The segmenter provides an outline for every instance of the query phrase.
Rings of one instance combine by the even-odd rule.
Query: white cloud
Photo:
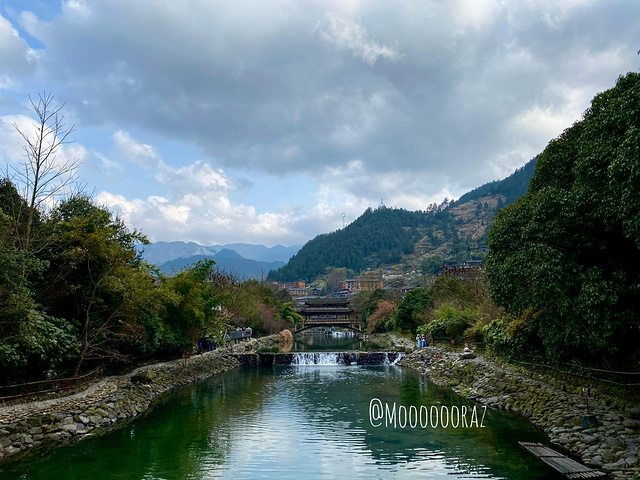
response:
[[[88,159],[109,178],[125,167],[140,166],[147,170],[137,192],[117,199],[115,187],[97,186],[110,201],[155,236],[165,235],[200,237],[224,236],[241,241],[245,234],[288,243],[342,226],[343,211],[353,220],[367,207],[379,204],[419,209],[510,173],[543,149],[549,140],[576,121],[594,94],[612,86],[617,76],[638,68],[636,40],[640,3],[635,0],[556,0],[545,2],[530,0],[446,0],[396,2],[389,0],[292,0],[213,2],[206,0],[183,2],[112,0],[65,0],[59,12],[44,19],[26,11],[20,15],[21,26],[44,47],[33,51],[8,20],[0,17],[0,88],[22,101],[22,81],[55,86],[57,97],[66,99],[81,128],[113,131],[114,148],[106,157],[91,144]],[[239,177],[248,176],[257,182],[300,177],[317,182],[303,203],[277,191],[269,208],[249,199],[253,189]],[[185,165],[158,148],[133,138],[130,132],[141,138],[161,138],[199,153],[201,160]],[[14,137],[0,130],[0,155],[13,162],[21,160]]]
[[[293,221],[287,214],[267,212],[258,215],[253,207],[233,204],[226,198],[211,193],[203,195],[200,201],[194,201],[192,194],[172,200],[164,197],[151,196],[144,199],[127,200],[124,196],[102,191],[95,197],[99,203],[107,206],[124,220],[129,226],[141,229],[152,241],[181,239],[195,241],[202,244],[229,243],[236,241],[274,245],[278,243],[294,243],[286,240],[301,241],[304,237],[291,229]]]
[[[7,19],[0,15],[0,64],[3,70],[0,76],[0,89],[7,89],[21,83],[24,78],[34,72],[34,64],[37,59],[37,55],[35,51],[29,47],[26,41],[20,37],[18,32]]]
[[[23,115],[8,115],[0,117],[0,155],[6,160],[12,163],[16,164],[24,160],[24,151],[23,149],[24,141],[13,125],[17,125],[21,130],[26,131],[32,127],[33,119]]]
[[[504,8],[499,0],[455,0],[453,3],[453,12],[456,25],[459,33],[469,28],[479,31],[490,27],[499,15],[503,12]]]
[[[401,53],[397,49],[381,44],[370,38],[365,28],[360,25],[351,19],[341,17],[333,13],[326,13],[327,21],[326,26],[318,25],[318,30],[321,37],[324,41],[340,50],[347,50],[351,52],[353,56],[362,59],[366,64],[373,65],[380,58],[392,61],[396,61],[402,57]]]
[[[148,168],[157,167],[160,162],[160,158],[153,147],[150,145],[139,143],[134,140],[128,132],[120,130],[114,133],[113,136],[114,144],[118,152],[126,161],[137,164],[143,167]]]
[[[91,154],[97,158],[100,162],[100,166],[103,170],[110,171],[115,171],[121,173],[125,170],[123,165],[117,162],[110,159],[102,153],[96,151],[92,151]]]
[[[172,189],[183,193],[190,192],[194,193],[209,192],[220,192],[225,194],[235,187],[231,181],[224,175],[223,171],[214,169],[209,163],[201,161],[197,161],[190,165],[176,169],[168,166],[162,162],[159,167],[155,178],[161,183],[170,185]]]

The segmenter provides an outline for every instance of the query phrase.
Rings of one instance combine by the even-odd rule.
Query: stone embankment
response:
[[[589,414],[596,416],[597,423],[587,428],[582,427],[582,418],[586,413],[585,399],[581,393],[567,391],[553,386],[551,380],[541,375],[517,370],[508,366],[501,366],[481,356],[469,355],[464,359],[461,354],[434,347],[429,347],[414,352],[401,360],[398,364],[418,370],[437,384],[452,387],[454,391],[468,398],[476,400],[491,407],[512,411],[526,416],[549,435],[551,443],[558,445],[580,458],[588,466],[611,472],[612,478],[622,480],[638,476],[640,437],[640,410],[633,408],[623,411],[617,410],[601,401],[591,399]]]
[[[271,346],[277,343],[277,334],[192,357],[186,360],[181,359],[164,363],[142,367],[127,375],[105,378],[82,392],[69,396],[50,400],[0,407],[0,462],[21,457],[32,452],[78,440],[118,426],[148,410],[156,396],[175,387],[206,378],[240,365],[234,354]]]
[[[392,332],[388,332],[390,333],[374,334],[369,335],[369,342],[373,343],[385,350],[403,352],[411,352],[415,347],[415,341],[408,337],[399,336]]]

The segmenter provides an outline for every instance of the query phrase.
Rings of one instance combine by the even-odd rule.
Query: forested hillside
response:
[[[320,235],[310,241],[284,266],[278,270],[270,272],[268,279],[279,281],[311,281],[331,267],[348,269],[356,273],[369,268],[403,265],[416,270],[434,258],[440,259],[452,257],[459,261],[484,257],[487,239],[486,232],[498,209],[513,202],[525,193],[537,159],[533,159],[506,179],[489,183],[469,192],[455,202],[446,201],[439,205],[432,204],[424,211],[412,211],[383,207],[368,209],[355,221],[343,229],[331,233]]]
[[[271,272],[268,278],[281,281],[295,279],[310,281],[316,276],[323,273],[327,267],[345,267],[350,270],[359,271],[371,266],[377,266],[400,261],[403,254],[412,253],[414,244],[423,236],[419,231],[427,226],[428,222],[426,213],[381,207],[375,210],[368,209],[356,220],[345,228],[332,233],[320,235],[310,241],[284,266],[276,272]]]
[[[508,205],[513,203],[526,193],[530,180],[533,176],[538,158],[534,158],[522,167],[518,169],[511,175],[503,180],[493,181],[485,184],[462,195],[457,201],[453,202],[453,206],[461,205],[473,200],[479,200],[480,198],[492,195],[499,195],[504,197],[504,204]]]

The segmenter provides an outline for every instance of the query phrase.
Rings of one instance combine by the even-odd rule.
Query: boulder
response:
[[[630,418],[636,420],[640,420],[640,408],[629,408],[626,410]]]
[[[19,448],[11,446],[6,448],[5,449],[5,454],[8,455],[12,455],[16,454],[20,452],[20,448]]]
[[[155,373],[152,371],[148,370],[144,370],[144,371],[139,372],[134,375],[131,377],[131,381],[135,383],[151,383],[155,377]]]

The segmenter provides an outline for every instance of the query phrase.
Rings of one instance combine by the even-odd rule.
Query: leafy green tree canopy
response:
[[[623,363],[637,358],[640,342],[640,142],[640,74],[630,73],[619,78],[615,87],[597,95],[581,121],[566,130],[548,145],[540,156],[527,194],[516,203],[500,211],[489,236],[489,252],[486,268],[494,299],[516,318],[528,310],[527,331],[551,359],[581,358],[604,364],[614,358]]]
[[[403,301],[399,306],[396,318],[396,327],[402,330],[409,330],[413,332],[422,322],[422,317],[432,305],[432,300],[427,290],[421,287],[410,290],[406,295]]]

